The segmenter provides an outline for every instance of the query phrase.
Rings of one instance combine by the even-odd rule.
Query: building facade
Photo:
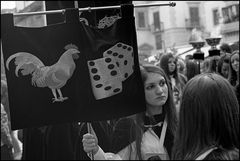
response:
[[[222,25],[221,32],[223,36],[223,41],[228,43],[237,42],[239,43],[239,1],[224,1],[224,5],[221,10],[221,14],[223,23]]]
[[[190,38],[194,29],[200,31],[203,39],[212,36],[221,36],[222,38],[220,43],[225,42],[230,44],[235,42],[239,42],[239,1],[176,1],[176,7],[162,6],[139,8],[135,8],[135,17],[137,34],[137,38],[139,50],[139,56],[146,59],[148,57],[154,55],[158,55],[165,52],[172,51],[180,54],[192,48],[193,47],[189,44]],[[136,5],[141,4],[170,3],[166,1],[132,1]],[[149,46],[148,50],[142,50],[143,46]]]

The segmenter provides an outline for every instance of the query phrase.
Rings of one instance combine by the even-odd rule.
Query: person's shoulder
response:
[[[230,149],[218,148],[214,150],[203,160],[239,160],[239,149],[235,148],[236,149]]]
[[[122,128],[126,128],[135,124],[134,119],[128,117],[124,117],[124,118],[119,119],[116,123],[115,127]]]
[[[187,80],[187,78],[184,74],[180,73],[178,73],[181,80],[186,84]]]
[[[117,152],[118,152],[122,149],[130,144],[134,141],[135,141],[135,132],[134,132],[136,127],[135,124],[134,120],[131,118],[120,118],[116,123],[114,127],[112,138],[112,145],[111,150],[116,153]]]

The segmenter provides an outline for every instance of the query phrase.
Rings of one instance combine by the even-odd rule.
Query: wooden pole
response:
[[[91,123],[89,122],[87,122],[87,127],[88,133],[93,134],[92,131],[91,127]],[[92,160],[94,160],[94,156],[92,151],[90,154],[91,161]]]

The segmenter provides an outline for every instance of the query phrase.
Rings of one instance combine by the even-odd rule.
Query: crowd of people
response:
[[[92,159],[97,160],[239,160],[239,50],[232,51],[228,45],[223,44],[220,49],[220,55],[205,58],[203,61],[196,61],[189,55],[185,60],[170,53],[164,54],[157,65],[145,64],[140,64],[140,69],[145,93],[146,111],[131,116],[98,122],[92,122],[90,127],[92,132],[88,132],[87,124],[79,122],[59,125],[50,125],[42,127],[31,128],[12,131],[10,125],[10,117],[6,90],[7,86],[5,80],[1,80],[1,159],[15,160],[19,159],[26,160],[88,160]]]

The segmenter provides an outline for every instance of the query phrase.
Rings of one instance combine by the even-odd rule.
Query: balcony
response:
[[[234,22],[223,24],[222,25],[221,33],[224,34],[231,32],[238,31],[239,31],[239,21],[236,21]]]

